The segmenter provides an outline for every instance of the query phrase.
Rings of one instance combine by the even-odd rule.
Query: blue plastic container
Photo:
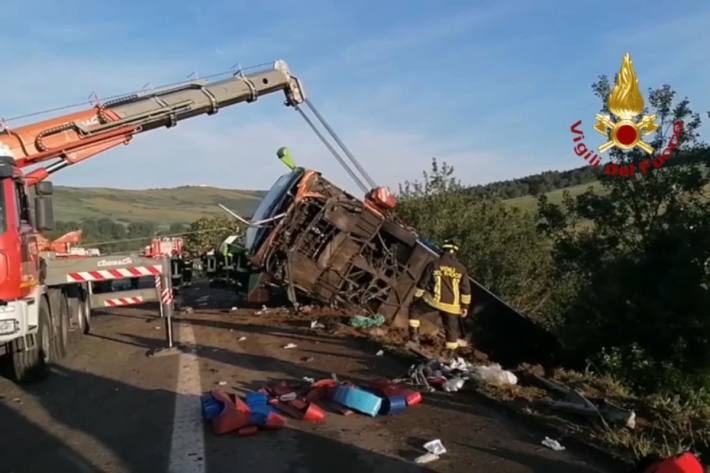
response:
[[[353,386],[340,385],[336,389],[333,398],[334,401],[348,408],[373,417],[379,413],[383,402],[382,398],[376,395]]]
[[[259,406],[265,406],[269,403],[266,395],[262,393],[256,392],[251,392],[246,395],[245,401],[247,405],[251,408]]]
[[[390,396],[384,398],[380,412],[380,414],[391,415],[398,414],[406,410],[407,406],[406,397],[402,396]]]
[[[201,397],[202,416],[204,420],[209,421],[217,417],[221,413],[223,409],[223,405],[212,397],[211,394],[207,393]]]

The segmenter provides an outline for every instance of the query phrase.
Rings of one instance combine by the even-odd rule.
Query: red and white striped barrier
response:
[[[139,304],[143,302],[143,296],[135,296],[137,297],[132,297],[116,298],[108,299],[104,301],[104,306],[109,307],[125,306],[128,305]]]
[[[170,288],[162,288],[162,278],[158,274],[155,278],[155,283],[156,289],[160,295],[160,299],[162,303],[167,305],[171,304],[173,299],[172,296],[172,292]]]
[[[114,269],[110,269],[94,271],[73,272],[67,274],[67,282],[75,282],[98,281],[138,277],[154,275],[159,276],[162,272],[162,265],[151,265],[149,266],[138,266],[126,268]]]

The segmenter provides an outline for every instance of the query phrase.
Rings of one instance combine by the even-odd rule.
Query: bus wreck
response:
[[[260,223],[247,228],[245,244],[251,262],[273,282],[286,290],[289,300],[296,306],[299,300],[314,300],[326,306],[360,310],[383,315],[390,326],[406,327],[409,307],[416,285],[427,264],[438,256],[440,249],[394,218],[385,204],[369,196],[362,201],[335,186],[316,171],[295,167],[291,172],[280,177],[261,201],[251,220]],[[480,349],[503,362],[516,362],[523,359],[549,357],[554,350],[554,338],[506,304],[477,282],[472,280],[472,302],[468,319],[469,334]],[[501,336],[505,336],[505,347],[500,344]]]

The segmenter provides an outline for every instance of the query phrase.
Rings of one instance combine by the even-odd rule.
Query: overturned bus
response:
[[[250,259],[270,280],[286,289],[289,299],[295,304],[300,299],[307,298],[328,306],[365,310],[373,314],[383,314],[390,325],[403,327],[407,325],[408,311],[417,283],[427,264],[438,256],[440,248],[421,238],[414,230],[398,222],[369,198],[362,201],[335,186],[316,171],[296,168],[278,179],[257,207],[251,221],[260,223],[247,229],[245,243]],[[470,334],[479,348],[502,362],[510,363],[548,356],[554,351],[555,341],[552,336],[506,304],[473,279],[471,317],[467,318]]]

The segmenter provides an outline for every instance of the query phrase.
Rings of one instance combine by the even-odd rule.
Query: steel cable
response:
[[[368,188],[360,179],[348,165],[333,146],[329,143],[315,125],[299,106],[295,105],[294,107],[299,113],[326,147],[360,188],[364,193],[368,193]]]

